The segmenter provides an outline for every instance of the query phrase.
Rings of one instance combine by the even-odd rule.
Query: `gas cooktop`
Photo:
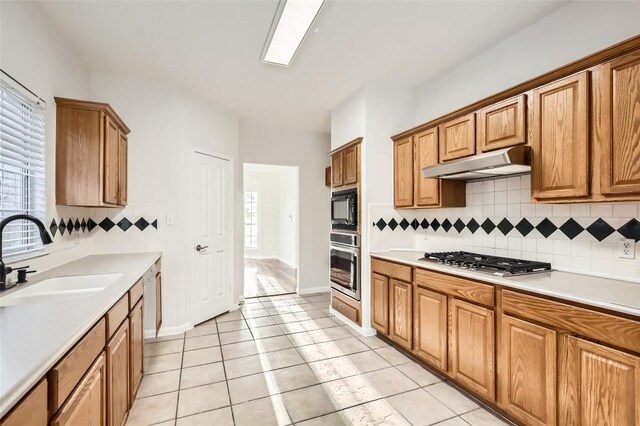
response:
[[[552,270],[550,263],[511,258],[507,258],[460,251],[453,251],[451,252],[441,252],[425,253],[425,257],[419,260],[434,262],[490,274],[502,276],[512,276],[543,272]]]

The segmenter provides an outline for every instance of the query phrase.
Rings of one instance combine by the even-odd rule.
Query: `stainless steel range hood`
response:
[[[483,179],[508,175],[512,175],[528,173],[531,171],[530,160],[530,147],[520,145],[514,147],[506,148],[455,160],[423,168],[422,171],[424,177],[457,180],[466,180]]]

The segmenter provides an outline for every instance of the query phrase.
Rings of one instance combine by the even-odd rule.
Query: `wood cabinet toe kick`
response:
[[[541,426],[596,424],[640,425],[640,318],[633,317],[554,298],[372,257],[371,292],[371,323],[378,333],[393,345],[410,354],[438,374],[443,375],[484,403],[519,424]]]

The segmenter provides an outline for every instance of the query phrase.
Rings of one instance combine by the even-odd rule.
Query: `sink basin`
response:
[[[100,292],[118,280],[123,275],[118,273],[113,273],[109,274],[82,275],[72,276],[53,277],[34,284],[0,298],[0,307],[22,304],[33,303],[43,303],[86,298],[94,295]]]

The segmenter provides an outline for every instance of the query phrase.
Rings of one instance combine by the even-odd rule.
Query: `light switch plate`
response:
[[[618,258],[629,259],[635,259],[635,240],[631,239],[620,240],[618,247]]]

